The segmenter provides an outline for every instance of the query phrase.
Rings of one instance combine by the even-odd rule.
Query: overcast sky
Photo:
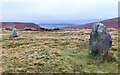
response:
[[[0,12],[2,19],[2,21],[15,21],[32,22],[39,22],[43,20],[71,20],[88,19],[104,19],[113,18],[118,16],[118,1],[120,0],[17,0],[2,0],[0,6],[2,10],[2,13]]]

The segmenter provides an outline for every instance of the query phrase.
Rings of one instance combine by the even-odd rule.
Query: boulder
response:
[[[103,55],[109,54],[108,53],[108,52],[110,49],[112,45],[112,40],[111,36],[106,30],[106,26],[104,24],[100,23],[97,23],[93,25],[92,32],[90,34],[89,50],[89,54],[91,54],[95,55],[103,53]]]

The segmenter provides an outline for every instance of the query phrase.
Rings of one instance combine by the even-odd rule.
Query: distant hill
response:
[[[75,19],[73,20],[45,20],[47,21],[40,20],[39,24],[40,24],[41,27],[46,28],[52,28],[50,29],[57,28],[62,28],[72,26],[76,26],[82,24],[93,22],[100,21],[103,19],[76,19],[78,20]]]
[[[52,29],[57,28],[61,28],[71,26],[72,26],[75,24],[63,23],[54,24],[56,23],[51,24],[47,24],[43,23],[45,24],[40,24],[41,27],[46,28]]]
[[[50,29],[51,28],[47,29],[49,28],[44,28],[39,25],[32,23],[22,22],[0,22],[1,23],[2,23],[2,28],[8,30],[10,30],[14,27],[19,30],[23,30],[32,31],[56,31],[60,29],[58,28],[56,28]]]
[[[14,26],[16,29],[23,30],[31,30],[29,29],[34,30],[44,30],[44,28],[43,28],[38,25],[33,23],[19,22],[2,22],[2,28],[6,28],[4,29],[8,28],[6,29],[12,29]]]
[[[104,24],[107,28],[118,28],[118,22],[120,22],[120,19],[117,18],[119,17],[115,18],[114,18],[101,21],[100,22]],[[93,24],[97,23],[98,22],[93,22],[91,23],[83,24],[76,26],[72,26],[66,27],[64,28],[77,29],[83,29],[83,28],[87,29],[91,29]]]

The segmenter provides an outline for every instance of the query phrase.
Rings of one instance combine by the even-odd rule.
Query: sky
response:
[[[7,21],[12,22],[10,21],[27,22],[33,22],[38,23],[44,21],[66,20],[67,21],[72,20],[89,19],[106,19],[113,18],[118,16],[118,1],[120,0],[2,0],[0,3],[0,11],[3,11],[1,12],[0,13],[0,17],[2,17],[2,19],[0,19],[0,21]]]

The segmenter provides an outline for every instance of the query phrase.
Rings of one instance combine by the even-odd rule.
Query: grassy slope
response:
[[[88,63],[92,61],[96,61],[96,57],[93,57],[88,54],[89,35],[89,34],[91,30],[87,30],[71,31],[65,31],[63,30],[55,32],[42,32],[24,31],[18,31],[19,35],[19,37],[13,39],[9,38],[9,33],[11,32],[3,30],[2,36],[3,34],[3,38],[0,42],[2,43],[2,63],[3,71],[6,72],[42,72],[46,73],[51,72],[70,72],[68,73],[78,72],[85,73],[83,72],[92,73],[99,73],[103,72],[112,73],[117,73],[118,71],[118,60],[114,62],[104,62],[104,63],[99,65],[93,64],[92,65],[88,64]],[[118,58],[118,54],[117,54],[119,50],[117,49],[118,45],[117,46],[118,40],[118,35],[117,30],[113,29],[109,29],[109,31],[112,36],[113,40],[113,44],[111,52],[115,53]],[[119,55],[120,57],[120,52]]]

